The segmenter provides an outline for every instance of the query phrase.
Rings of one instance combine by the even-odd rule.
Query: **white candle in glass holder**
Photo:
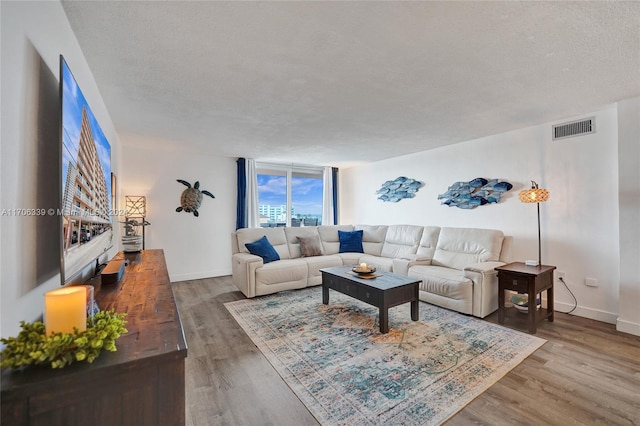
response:
[[[361,270],[366,270],[367,268],[367,264],[363,262],[364,263],[360,263],[359,268]]]
[[[58,332],[67,333],[74,333],[74,327],[81,331],[86,331],[86,297],[87,292],[84,287],[76,287],[75,286],[50,291],[45,293],[45,311],[44,316],[46,335]]]

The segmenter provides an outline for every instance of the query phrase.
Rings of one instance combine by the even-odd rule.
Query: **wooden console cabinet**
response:
[[[116,340],[117,352],[103,351],[93,363],[76,363],[59,370],[43,367],[3,371],[1,378],[1,424],[6,425],[89,425],[183,425],[185,421],[185,359],[187,355],[187,345],[171,287],[163,250],[148,250],[137,253],[121,253],[116,257],[128,260],[129,264],[121,281],[117,284],[101,286],[99,276],[88,283],[96,286],[95,297],[101,309],[127,313],[127,333]]]

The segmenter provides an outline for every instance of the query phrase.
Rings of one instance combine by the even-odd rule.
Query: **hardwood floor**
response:
[[[543,346],[448,421],[446,425],[640,425],[640,337],[618,332],[613,325],[556,312],[554,323],[540,322],[536,336],[548,340]],[[315,425],[319,424],[280,377],[224,307],[223,303],[244,298],[228,277],[222,277],[172,283],[189,348],[186,363],[186,425],[269,425],[288,426]],[[497,324],[497,312],[486,319]]]

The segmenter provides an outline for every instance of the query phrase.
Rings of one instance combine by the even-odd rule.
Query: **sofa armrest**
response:
[[[411,254],[405,254],[398,258],[393,258],[393,272],[402,275],[407,276],[409,268],[416,265],[431,265],[431,258],[423,255]]]
[[[248,253],[236,253],[232,255],[232,279],[234,284],[246,297],[250,298],[255,297],[255,270],[263,265],[263,260],[261,257]]]
[[[496,274],[495,267],[502,266],[506,263],[498,261],[492,261],[490,262],[484,262],[468,265],[464,269],[466,277],[466,271],[481,273],[485,274],[488,273]]]
[[[477,317],[483,318],[498,309],[498,283],[496,267],[504,265],[504,262],[495,261],[491,262],[485,262],[468,265],[464,268],[463,272],[465,277],[470,279],[474,282],[473,289],[473,299],[472,314]]]

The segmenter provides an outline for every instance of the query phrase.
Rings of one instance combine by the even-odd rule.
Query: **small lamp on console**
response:
[[[131,217],[142,218],[146,216],[146,196],[125,196],[126,212],[126,217]]]
[[[134,252],[144,250],[145,246],[145,226],[150,225],[150,223],[145,220],[146,212],[146,196],[137,196],[125,195],[125,207],[126,211],[125,216],[125,234],[122,236],[123,248],[125,252]],[[142,235],[138,233],[139,227],[142,227]]]
[[[539,188],[538,184],[534,181],[531,181],[531,188],[524,190],[519,193],[519,198],[521,202],[526,203],[537,203],[538,231],[538,261],[537,265],[532,264],[536,262],[527,261],[526,263],[531,266],[537,266],[542,265],[541,258],[541,242],[540,219],[540,202],[546,202],[549,198],[549,192],[545,189]]]

